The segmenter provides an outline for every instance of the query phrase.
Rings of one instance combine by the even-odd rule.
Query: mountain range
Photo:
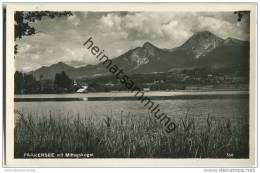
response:
[[[249,68],[249,41],[243,41],[233,38],[223,39],[207,31],[202,31],[194,34],[185,42],[181,46],[170,49],[161,49],[148,42],[144,43],[141,47],[136,47],[113,59],[113,64],[115,64],[122,69],[128,74],[148,74],[162,72],[168,72],[177,70],[199,68],[217,69],[224,68]],[[33,74],[36,79],[54,79],[56,73],[64,71],[73,79],[79,79],[100,76],[110,74],[103,64],[80,66],[77,68],[62,62],[46,67],[44,66],[28,73]]]

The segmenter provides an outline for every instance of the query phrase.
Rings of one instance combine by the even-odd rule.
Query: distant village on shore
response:
[[[248,90],[248,86],[249,80],[248,74],[229,73],[219,72],[214,72],[212,73],[208,72],[204,69],[198,69],[194,70],[183,70],[182,72],[176,73],[172,72],[164,73],[142,74],[142,75],[135,74],[131,75],[131,76],[139,87],[145,91],[164,91],[187,90],[208,90],[206,91],[215,90]],[[112,76],[103,76],[95,78],[76,79],[72,79],[63,71],[60,73],[56,73],[54,80],[44,79],[42,75],[37,81],[32,74],[28,74],[17,71],[14,76],[15,78],[15,94],[29,94],[70,93],[104,92],[117,91],[128,91],[117,79]]]

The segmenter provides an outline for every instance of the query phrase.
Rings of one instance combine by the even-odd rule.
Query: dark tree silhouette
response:
[[[54,87],[55,85],[56,90],[64,89],[67,88],[65,89],[70,90],[72,87],[72,81],[63,70],[61,73],[56,73],[54,83]]]
[[[14,82],[15,90],[15,94],[23,94],[24,92],[24,77],[23,73],[19,72],[20,71],[16,71],[14,75]]]
[[[241,21],[243,16],[248,15],[250,15],[250,11],[236,11],[233,13],[238,15],[238,17],[237,21],[240,22]]]
[[[23,94],[34,93],[38,93],[40,89],[40,84],[36,80],[31,74],[27,74],[17,71],[16,71],[14,75],[15,93],[16,94]]]

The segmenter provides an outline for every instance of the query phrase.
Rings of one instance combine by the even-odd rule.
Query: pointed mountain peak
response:
[[[49,66],[49,67],[56,66],[62,66],[66,65],[66,64],[60,61],[61,62],[58,62]]]
[[[196,37],[201,38],[218,38],[216,35],[208,31],[199,31],[201,32],[197,32],[193,34],[191,38],[198,38]]]
[[[67,67],[71,67],[71,66],[61,61],[59,61],[59,62],[50,66],[50,67],[53,66]]]
[[[143,46],[152,45],[149,41],[146,41],[143,45]]]
[[[67,65],[61,61],[60,61],[57,63],[55,64],[62,65]]]
[[[229,38],[225,39],[224,44],[227,45],[240,45],[248,43],[246,42],[248,41],[243,41],[235,38],[227,37]]]
[[[208,31],[200,31],[194,34],[199,34],[210,35],[214,35],[214,34]]]
[[[225,39],[224,43],[227,44],[225,43],[230,43],[238,41],[239,40],[229,37],[226,39]]]
[[[224,40],[218,37],[214,34],[208,31],[200,31],[202,32],[198,32],[192,35],[190,39],[185,42],[181,47],[188,53],[192,54],[197,58],[201,57],[199,56],[204,56],[212,50],[219,46],[223,43]]]
[[[142,47],[145,48],[149,48],[147,49],[152,48],[156,48],[156,46],[155,46],[149,42],[148,41],[144,43]]]
[[[229,37],[224,40],[226,41],[239,40],[231,37]]]

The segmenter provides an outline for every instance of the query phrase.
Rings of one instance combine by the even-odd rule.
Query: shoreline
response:
[[[73,94],[69,96],[60,97],[63,95],[59,95],[59,97],[55,97],[54,96],[50,97],[16,97],[14,98],[14,102],[50,102],[54,101],[55,102],[76,101],[138,101],[138,97],[136,97],[133,95],[125,95],[128,94],[133,94],[131,93],[121,93],[121,95],[105,95],[101,94],[97,95],[90,94],[80,95],[76,97]],[[150,99],[155,100],[172,100],[199,99],[247,99],[249,98],[249,94],[248,92],[226,93],[221,92],[221,93],[212,92],[202,93],[173,93],[166,95],[165,94],[167,93],[158,93],[158,92],[155,94],[151,94],[145,93]]]
[[[249,94],[249,91],[247,90],[175,90],[171,91],[160,90],[156,91],[144,91],[145,95],[150,96],[165,96],[182,94],[209,94],[216,93],[222,94],[220,93],[227,94]],[[119,96],[133,96],[133,93],[130,91],[113,91],[109,92],[95,92],[77,93],[52,93],[44,94],[46,93],[30,94],[14,94],[15,99],[16,98],[30,96],[50,96],[52,95],[56,97],[63,96],[78,95],[80,96],[81,95],[98,96],[96,95],[112,96],[116,94]]]

